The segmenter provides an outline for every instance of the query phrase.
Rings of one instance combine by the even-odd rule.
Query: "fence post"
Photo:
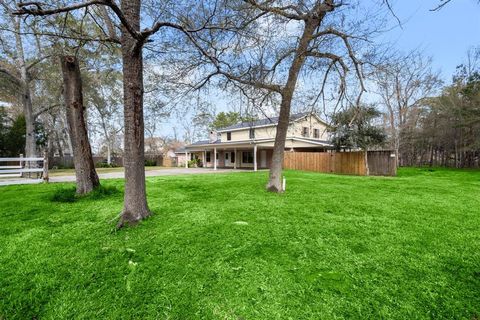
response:
[[[48,161],[48,153],[46,152],[44,152],[43,169],[43,178],[44,182],[48,183],[49,182],[48,169],[49,164]]]
[[[21,159],[19,162],[20,169],[23,169],[23,160]],[[25,156],[22,154],[20,154],[20,158],[23,158]],[[23,173],[20,173],[20,177],[23,178]]]

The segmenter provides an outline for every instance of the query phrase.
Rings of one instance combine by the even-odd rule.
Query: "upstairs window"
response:
[[[305,137],[309,137],[309,128],[307,127],[303,127],[302,130],[302,136]]]
[[[250,128],[249,133],[249,138],[251,139],[255,139],[255,130],[254,128]]]
[[[227,141],[231,141],[231,132],[227,132]]]
[[[320,134],[319,129],[314,129],[314,138],[319,139],[320,138]]]

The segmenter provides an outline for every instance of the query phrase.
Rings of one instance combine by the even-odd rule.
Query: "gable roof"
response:
[[[222,132],[242,129],[269,126],[277,125],[279,117],[273,117],[269,118],[266,118],[258,120],[239,123],[226,127],[218,129],[217,132]],[[299,113],[290,115],[290,122],[296,121],[310,115],[312,115],[322,122],[325,122],[319,118],[315,113],[308,112]]]

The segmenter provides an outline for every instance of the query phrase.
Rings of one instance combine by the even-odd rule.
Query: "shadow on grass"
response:
[[[55,191],[50,197],[50,201],[54,202],[65,203],[72,203],[81,200],[85,199],[92,200],[97,200],[121,194],[121,191],[114,186],[103,186],[101,185],[88,194],[84,195],[80,195],[76,194],[76,188],[74,187],[66,188],[62,188]]]

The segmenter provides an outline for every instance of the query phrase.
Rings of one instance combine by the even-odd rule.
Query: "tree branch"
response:
[[[76,10],[88,7],[94,5],[101,5],[108,6],[113,11],[120,21],[121,23],[131,35],[134,39],[140,40],[142,37],[141,33],[135,30],[128,21],[119,7],[115,3],[113,0],[91,0],[81,3],[73,4],[69,6],[62,7],[50,9],[43,9],[39,2],[30,2],[18,3],[18,10],[13,12],[14,15],[25,15],[44,16],[57,14],[62,13],[67,13]]]

